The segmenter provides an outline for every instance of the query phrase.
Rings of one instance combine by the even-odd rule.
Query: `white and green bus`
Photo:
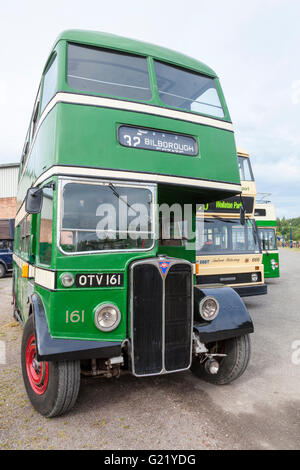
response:
[[[279,263],[279,256],[277,244],[276,229],[277,225],[275,205],[265,199],[270,195],[268,194],[259,194],[259,198],[255,206],[255,217],[263,254],[264,274],[265,278],[277,278],[280,276]]]
[[[14,315],[24,327],[21,357],[23,376],[28,397],[36,410],[48,417],[60,415],[72,408],[78,395],[81,376],[118,377],[123,371],[141,377],[191,370],[198,377],[217,384],[229,383],[243,374],[250,359],[250,335],[253,331],[253,324],[244,304],[236,292],[227,286],[220,288],[196,286],[194,277],[196,206],[241,194],[238,162],[232,123],[219,81],[214,71],[201,62],[165,48],[100,32],[68,30],[58,37],[43,70],[22,154],[18,187],[14,253]],[[177,238],[173,229],[177,223],[187,229]],[[98,398],[102,406],[106,398],[102,396]],[[178,209],[175,225],[174,208]]]

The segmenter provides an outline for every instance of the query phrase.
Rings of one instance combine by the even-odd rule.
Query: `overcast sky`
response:
[[[29,0],[1,3],[0,20],[1,56],[0,93],[1,118],[0,163],[19,161],[42,69],[56,37],[63,29],[76,28],[103,31],[146,41],[174,49],[201,60],[215,70],[220,79],[235,128],[237,144],[250,152],[258,192],[268,192],[276,206],[278,216],[295,217],[300,216],[300,7],[300,0],[194,0],[84,0],[53,0],[49,2]]]

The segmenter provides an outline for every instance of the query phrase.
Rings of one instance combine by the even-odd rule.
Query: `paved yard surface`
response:
[[[33,410],[27,398],[21,375],[20,362],[20,346],[22,330],[11,318],[11,278],[0,279],[0,357],[3,363],[3,345],[6,350],[6,364],[0,364],[0,449],[215,449],[300,449],[300,365],[295,364],[300,357],[293,348],[296,340],[300,341],[300,253],[287,250],[280,250],[281,279],[268,281],[268,295],[244,299],[255,324],[255,332],[252,336],[252,359],[247,371],[239,380],[228,386],[218,387],[202,382],[187,372],[155,378],[137,379],[129,375],[116,379],[83,379],[78,401],[75,407],[68,415],[50,420],[42,417]]]

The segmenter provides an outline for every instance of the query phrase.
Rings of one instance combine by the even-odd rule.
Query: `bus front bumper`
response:
[[[241,296],[239,297],[244,297],[267,294],[267,286],[264,282],[264,284],[257,285],[237,286],[233,287],[233,289]]]

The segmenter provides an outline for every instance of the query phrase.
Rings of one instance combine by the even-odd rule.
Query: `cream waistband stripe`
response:
[[[37,178],[33,186],[38,186],[52,176],[56,175],[99,178],[118,179],[122,180],[141,181],[150,183],[159,183],[172,184],[198,188],[223,190],[237,193],[241,193],[241,185],[223,182],[208,181],[195,178],[189,178],[178,176],[174,176],[168,175],[137,172],[83,167],[78,167],[55,165],[47,170]],[[16,227],[26,214],[24,201],[16,216],[15,223]]]
[[[55,275],[56,275],[55,271],[52,271],[35,266],[32,265],[27,262],[14,253],[13,255],[13,259],[20,269],[22,269],[23,265],[28,264],[29,266],[29,278],[33,278],[36,283],[45,288],[53,290],[55,289]]]
[[[233,132],[233,127],[232,123],[187,112],[174,110],[167,108],[128,101],[101,97],[80,94],[72,93],[58,92],[50,101],[45,108],[41,115],[36,128],[34,137],[29,150],[27,159],[21,177],[23,176],[33,146],[39,129],[47,115],[55,106],[58,103],[65,103],[92,106],[123,110],[148,114],[175,119],[218,128],[224,130]]]

